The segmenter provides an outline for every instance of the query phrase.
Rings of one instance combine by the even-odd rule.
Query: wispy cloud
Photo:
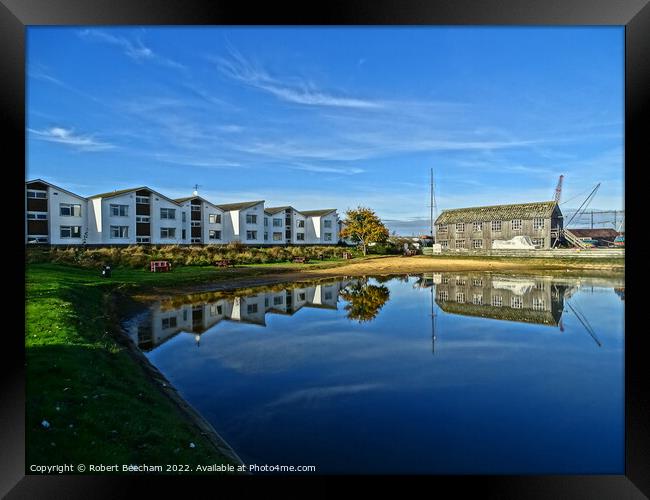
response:
[[[125,55],[136,61],[151,61],[163,66],[181,70],[186,70],[185,66],[173,60],[154,52],[150,47],[146,46],[140,37],[136,36],[131,39],[121,36],[114,35],[102,30],[92,29],[87,29],[79,32],[79,36],[85,39],[101,42],[120,47]]]
[[[294,169],[313,172],[324,173],[328,173],[348,175],[352,175],[359,174],[365,172],[365,170],[357,167],[353,167],[339,166],[341,167],[319,165],[303,164],[293,164],[288,166],[289,168]]]
[[[190,156],[172,155],[160,153],[157,153],[152,156],[157,160],[178,165],[195,166],[195,167],[218,168],[241,167],[243,166],[239,163],[219,158],[211,158],[208,156],[204,156],[196,157]]]
[[[68,145],[82,151],[102,151],[115,148],[115,146],[109,143],[97,140],[93,136],[76,134],[73,130],[60,127],[52,127],[48,129],[42,130],[27,129],[40,140]]]
[[[259,64],[247,59],[239,52],[231,47],[229,51],[230,58],[220,57],[212,59],[217,63],[220,70],[223,74],[232,79],[253,87],[267,92],[284,101],[311,106],[324,106],[365,109],[383,108],[383,103],[366,99],[335,95],[326,92],[320,89],[313,83],[297,77],[293,77],[282,80],[272,76]]]

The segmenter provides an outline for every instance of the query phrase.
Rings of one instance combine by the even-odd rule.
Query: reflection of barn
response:
[[[350,283],[337,281],[308,285],[302,284],[293,288],[276,291],[267,291],[240,297],[225,297],[214,301],[197,304],[183,304],[170,309],[159,303],[152,307],[147,316],[136,325],[130,326],[130,334],[142,350],[150,350],[181,332],[190,332],[199,335],[224,320],[266,326],[266,313],[292,315],[304,307],[337,309],[339,291]]]
[[[432,275],[432,282],[436,283],[436,302],[442,311],[447,313],[555,326],[559,325],[564,305],[564,297],[567,286],[555,284],[550,280],[538,278],[516,278],[478,274],[445,274]]]

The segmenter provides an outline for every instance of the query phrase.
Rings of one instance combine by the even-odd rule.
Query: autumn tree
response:
[[[344,308],[347,312],[347,317],[352,320],[355,320],[361,323],[371,321],[376,317],[380,310],[389,299],[390,294],[388,288],[384,285],[374,285],[367,283],[367,280],[361,279],[343,289],[340,293],[341,297],[348,302]]]
[[[343,228],[340,233],[341,238],[349,238],[361,244],[364,256],[367,254],[367,247],[369,243],[383,243],[389,238],[389,231],[372,209],[360,206],[355,209],[350,209],[346,211],[346,217],[343,223]]]

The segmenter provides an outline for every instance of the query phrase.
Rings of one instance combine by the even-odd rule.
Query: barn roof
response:
[[[576,236],[580,238],[610,239],[612,240],[617,237],[619,233],[615,230],[610,228],[603,228],[591,229],[587,228],[575,229],[569,228],[570,231]]]
[[[530,219],[538,217],[546,218],[550,217],[554,209],[558,205],[553,201],[547,201],[545,202],[538,202],[515,204],[462,208],[458,209],[444,210],[436,220],[435,224],[461,223],[465,222],[501,220],[524,219]]]
[[[466,316],[472,316],[509,321],[550,325],[558,325],[561,314],[561,311],[538,311],[530,309],[515,309],[508,307],[499,307],[488,305],[478,305],[467,303],[461,303],[450,301],[440,301],[436,299],[438,305],[445,313],[456,314]]]

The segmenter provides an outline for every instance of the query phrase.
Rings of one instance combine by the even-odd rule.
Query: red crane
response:
[[[557,185],[555,190],[554,201],[559,204],[561,196],[562,186],[564,175],[560,175],[559,178]]]

